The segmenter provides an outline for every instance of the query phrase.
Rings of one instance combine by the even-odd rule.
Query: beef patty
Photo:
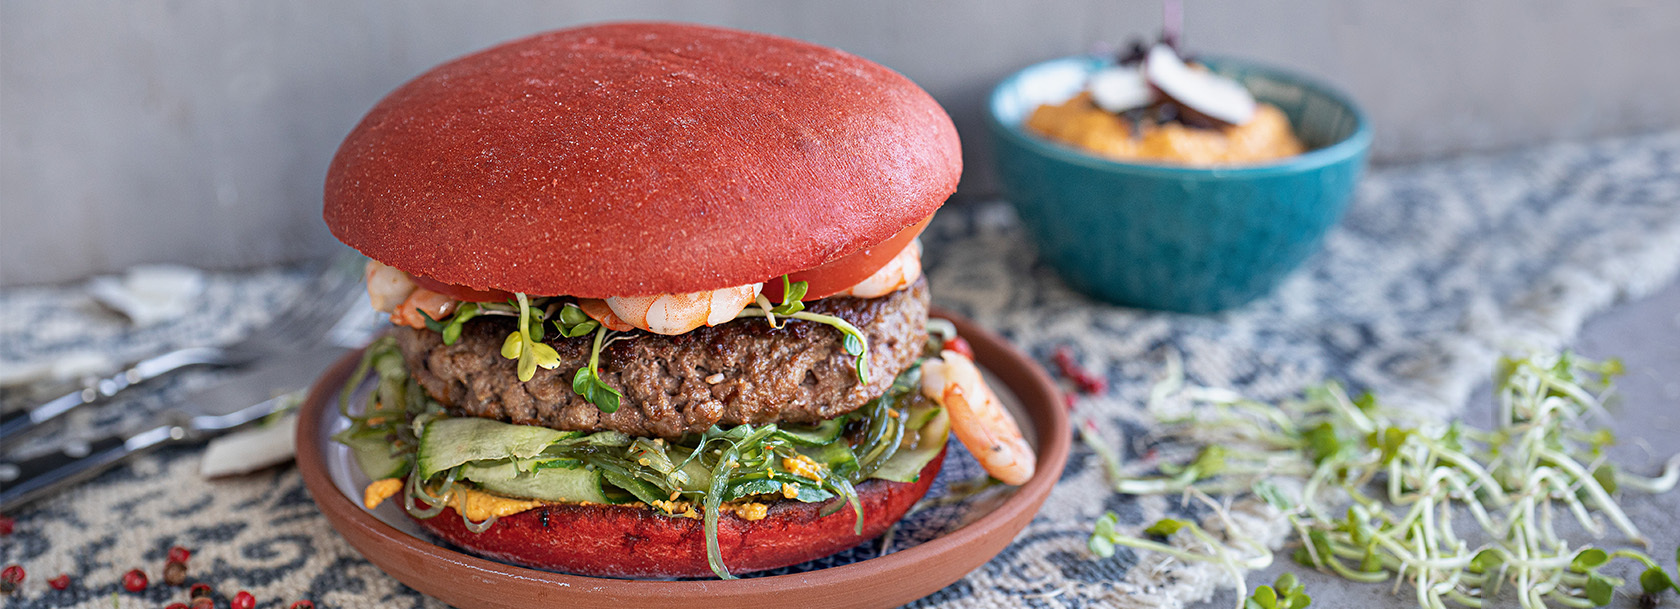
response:
[[[394,334],[411,372],[428,394],[457,413],[521,424],[580,431],[615,430],[636,436],[674,438],[703,431],[715,424],[812,423],[846,414],[886,391],[896,375],[914,362],[926,342],[928,294],[925,279],[908,288],[876,299],[830,298],[808,303],[808,311],[846,319],[862,332],[869,342],[868,384],[858,383],[853,358],[843,351],[843,334],[829,326],[796,319],[775,330],[762,318],[742,319],[673,336],[634,331],[604,348],[600,363],[600,379],[623,394],[619,411],[605,414],[573,392],[570,380],[589,359],[592,336],[547,340],[559,353],[561,365],[551,370],[538,369],[532,381],[518,382],[516,362],[498,354],[505,337],[515,329],[510,317],[481,317],[466,323],[455,345],[444,345],[438,332],[397,326]]]

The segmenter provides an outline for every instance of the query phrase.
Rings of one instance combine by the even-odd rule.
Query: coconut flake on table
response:
[[[187,266],[160,264],[133,266],[120,278],[113,276],[97,277],[89,281],[88,290],[95,300],[126,316],[137,326],[143,327],[178,318],[189,312],[196,298],[203,292],[206,281],[202,271]]]
[[[298,419],[296,413],[292,412],[278,420],[248,428],[215,438],[209,442],[200,462],[200,476],[206,479],[245,474],[284,463],[293,459],[295,455],[294,441]]]
[[[1094,103],[1105,111],[1112,113],[1120,113],[1137,108],[1146,107],[1155,101],[1155,94],[1138,65],[1119,65],[1105,68],[1094,74],[1089,81],[1088,90]]]
[[[1159,44],[1151,48],[1144,63],[1144,70],[1149,83],[1182,106],[1223,123],[1238,125],[1248,122],[1254,115],[1258,105],[1252,95],[1237,82],[1208,71],[1193,69],[1186,65],[1173,49],[1167,45]]]

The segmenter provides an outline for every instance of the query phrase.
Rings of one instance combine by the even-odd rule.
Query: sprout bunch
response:
[[[1224,390],[1183,386],[1180,364],[1170,361],[1168,378],[1152,394],[1150,410],[1168,424],[1167,440],[1204,447],[1187,463],[1162,465],[1160,477],[1123,477],[1116,453],[1096,436],[1094,425],[1081,425],[1082,438],[1105,460],[1115,491],[1128,494],[1183,494],[1203,500],[1223,519],[1225,511],[1207,495],[1251,492],[1280,511],[1298,535],[1295,561],[1354,581],[1411,583],[1420,608],[1479,607],[1509,586],[1523,608],[1605,606],[1624,581],[1601,571],[1613,559],[1633,560],[1641,565],[1640,589],[1652,601],[1677,584],[1657,561],[1639,550],[1576,546],[1554,526],[1560,518],[1571,519],[1597,539],[1612,529],[1636,546],[1650,545],[1615,499],[1617,491],[1666,492],[1680,480],[1680,454],[1668,461],[1662,475],[1648,479],[1622,470],[1607,460],[1603,449],[1615,440],[1608,430],[1588,425],[1621,365],[1615,360],[1596,362],[1567,353],[1501,361],[1494,380],[1498,417],[1493,430],[1478,430],[1460,423],[1412,425],[1367,394],[1353,399],[1335,382],[1309,389],[1301,399],[1268,406]],[[1192,523],[1166,519],[1136,537],[1119,533],[1113,514],[1099,520],[1089,545],[1094,555],[1109,556],[1118,545],[1167,553],[1179,559],[1222,564],[1243,588],[1241,570],[1269,565],[1271,553],[1226,524],[1227,540],[1216,539]],[[1269,595],[1258,589],[1238,607],[1299,607],[1273,589]],[[1163,543],[1172,535],[1191,535],[1201,552]],[[1166,412],[1174,402],[1186,407]]]

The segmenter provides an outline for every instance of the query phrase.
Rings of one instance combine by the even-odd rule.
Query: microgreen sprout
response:
[[[572,338],[584,336],[596,330],[601,324],[591,318],[576,304],[568,302],[561,306],[554,320],[554,324],[561,337]]]
[[[790,316],[805,309],[802,299],[808,290],[808,282],[790,282],[789,277],[784,274],[781,278],[783,289],[783,299],[780,305],[773,305],[768,298],[761,293],[755,294],[755,304],[763,311],[763,315],[772,328],[780,328],[785,322],[778,323],[777,316]]]
[[[603,341],[608,331],[605,327],[597,327],[591,350],[590,358],[587,366],[579,368],[573,379],[572,386],[575,393],[596,406],[601,412],[608,413],[616,412],[620,405],[621,393],[601,380],[599,373],[599,360],[603,345]]]
[[[541,342],[544,322],[540,312],[531,307],[529,298],[523,293],[516,293],[519,316],[518,328],[505,339],[501,349],[501,355],[507,359],[518,359],[517,376],[522,383],[534,378],[536,368],[553,369],[558,367],[560,363],[558,352],[551,346]]]
[[[868,342],[859,329],[841,317],[804,311],[803,303],[799,300],[807,291],[807,282],[795,282],[788,284],[784,275],[784,302],[774,307],[765,296],[760,295],[756,298],[757,306],[743,309],[736,318],[764,317],[774,327],[779,327],[777,317],[815,322],[831,326],[843,334],[842,346],[846,353],[855,357],[855,369],[860,383],[868,384]]]
[[[1272,553],[1263,545],[1243,536],[1240,541],[1247,551],[1240,550],[1218,540],[1194,522],[1169,518],[1160,520],[1143,530],[1143,534],[1160,540],[1123,534],[1118,527],[1118,516],[1113,512],[1105,512],[1098,520],[1086,547],[1096,556],[1106,558],[1114,554],[1116,546],[1124,546],[1158,553],[1187,562],[1211,563],[1220,566],[1232,577],[1239,589],[1246,589],[1244,574],[1248,571],[1268,567],[1273,560]],[[1239,600],[1238,609],[1243,609],[1243,602]],[[1228,525],[1227,532],[1235,533]],[[1207,499],[1204,493],[1198,499]]]
[[[783,275],[781,279],[783,286],[783,303],[771,310],[775,315],[788,316],[803,310],[804,305],[802,300],[808,290],[808,283],[803,281],[790,283],[788,275]]]
[[[1497,425],[1482,431],[1459,423],[1412,425],[1368,394],[1353,398],[1333,382],[1307,390],[1302,398],[1270,407],[1223,390],[1185,386],[1178,366],[1151,396],[1150,410],[1171,424],[1162,438],[1164,447],[1202,448],[1188,462],[1161,464],[1159,477],[1112,476],[1117,492],[1132,494],[1240,494],[1247,490],[1286,519],[1297,535],[1296,562],[1355,581],[1411,583],[1420,607],[1438,609],[1451,604],[1477,608],[1509,585],[1524,609],[1560,605],[1576,607],[1605,606],[1626,582],[1603,571],[1619,558],[1640,564],[1639,588],[1649,599],[1676,587],[1676,578],[1642,551],[1577,545],[1559,534],[1554,522],[1562,511],[1595,537],[1609,533],[1603,521],[1633,545],[1649,544],[1613,496],[1617,491],[1666,492],[1680,482],[1680,455],[1668,461],[1661,476],[1647,478],[1628,474],[1608,461],[1602,451],[1614,437],[1589,425],[1621,364],[1613,359],[1602,363],[1567,354],[1501,360],[1495,378]],[[1097,522],[1088,547],[1095,556],[1109,556],[1120,545],[1225,567],[1241,587],[1240,567],[1271,555],[1231,526],[1222,527],[1228,540],[1220,541],[1189,521],[1162,520],[1135,536],[1123,533],[1113,513]],[[1291,581],[1259,589],[1238,604],[1245,609],[1295,608]],[[1095,429],[1088,421],[1079,431],[1087,444],[1101,445]],[[1120,466],[1112,448],[1099,451],[1115,475]],[[1163,543],[1148,536],[1183,540],[1187,532],[1200,545]],[[1206,500],[1216,517],[1227,519],[1224,507]],[[1168,413],[1168,402],[1182,404],[1188,410]]]
[[[1282,573],[1271,586],[1263,585],[1257,586],[1249,598],[1244,601],[1244,609],[1302,609],[1311,605],[1311,598],[1305,592],[1305,588],[1292,573]]]
[[[443,320],[435,320],[423,309],[415,309],[424,317],[427,328],[440,333],[444,345],[452,345],[459,340],[463,325],[468,321],[481,315],[483,311],[478,303],[462,302],[452,315]]]

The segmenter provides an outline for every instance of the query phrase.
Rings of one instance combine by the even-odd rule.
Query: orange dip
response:
[[[1096,106],[1088,92],[1083,92],[1063,104],[1039,106],[1026,121],[1026,127],[1037,134],[1113,160],[1156,162],[1200,166],[1253,163],[1297,155],[1304,151],[1304,145],[1294,136],[1287,116],[1274,105],[1259,103],[1252,119],[1243,124],[1216,129],[1197,129],[1177,123],[1145,124],[1134,134],[1132,122]]]

